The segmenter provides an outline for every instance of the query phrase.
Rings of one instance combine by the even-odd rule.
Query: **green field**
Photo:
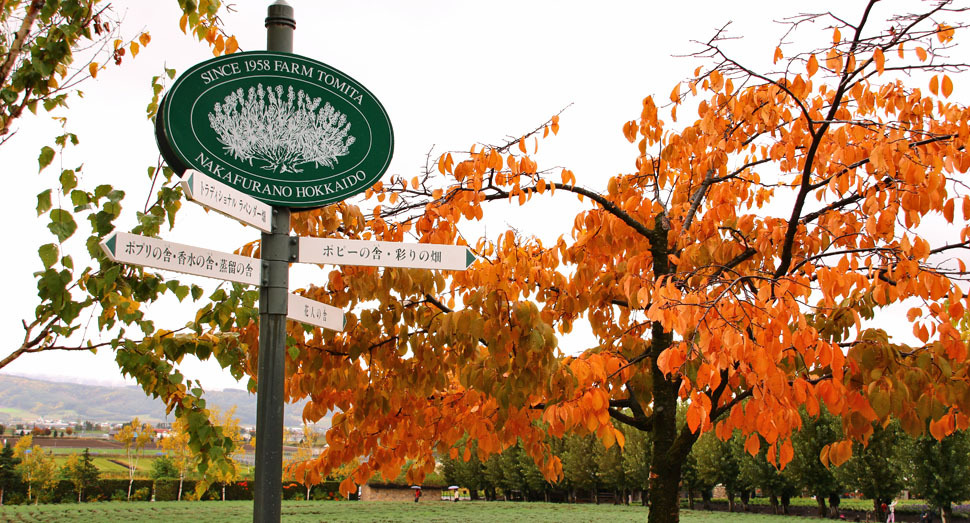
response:
[[[505,522],[588,522],[609,521],[613,523],[642,522],[646,520],[646,509],[641,506],[504,502],[464,502],[456,503],[432,501],[418,503],[402,502],[321,502],[283,501],[282,520],[288,522],[349,521],[412,522],[442,522],[461,521],[486,523]],[[247,522],[252,520],[252,501],[209,502],[107,502],[78,504],[0,507],[0,522],[52,521],[65,522],[117,521],[136,522]],[[805,518],[683,510],[681,520],[690,523],[713,522],[742,523],[782,523]]]

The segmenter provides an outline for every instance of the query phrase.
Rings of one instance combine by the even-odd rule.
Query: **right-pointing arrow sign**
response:
[[[297,295],[289,293],[287,307],[288,307],[287,318],[296,321],[336,331],[342,331],[345,324],[345,318],[342,310],[338,308],[313,300]]]
[[[466,270],[477,259],[467,246],[356,240],[300,237],[298,262],[323,264],[415,268],[443,270]]]

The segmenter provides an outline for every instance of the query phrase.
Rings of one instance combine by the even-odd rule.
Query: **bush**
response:
[[[159,479],[154,482],[155,496],[155,501],[176,501],[178,498],[179,479]],[[185,494],[194,489],[196,481],[192,480],[185,480],[183,483],[183,499],[185,499]]]
[[[19,505],[24,503],[26,499],[25,495],[18,492],[5,492],[4,505]]]
[[[127,491],[118,489],[114,491],[111,496],[110,501],[127,501]]]
[[[143,487],[137,489],[133,491],[131,498],[132,501],[147,501],[151,499],[151,489],[148,487]]]

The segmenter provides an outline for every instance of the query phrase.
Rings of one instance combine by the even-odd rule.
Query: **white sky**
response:
[[[559,136],[540,145],[539,167],[566,166],[575,172],[580,184],[600,189],[610,175],[632,171],[636,150],[620,133],[623,122],[638,117],[643,97],[653,94],[658,101],[666,100],[674,84],[688,76],[701,61],[675,57],[698,49],[690,40],[706,40],[722,25],[731,20],[730,34],[744,37],[725,46],[757,70],[770,66],[773,50],[785,28],[772,22],[807,8],[820,12],[829,4],[848,20],[857,20],[863,3],[826,1],[809,3],[700,1],[686,2],[610,1],[510,1],[470,2],[439,0],[408,1],[290,0],[296,11],[295,52],[337,67],[363,84],[384,103],[395,130],[395,154],[388,174],[417,175],[428,151],[465,150],[475,142],[496,143],[534,128],[565,107]],[[46,115],[22,117],[17,136],[0,148],[0,164],[9,188],[0,210],[9,249],[4,262],[6,299],[0,305],[0,354],[7,354],[22,342],[21,320],[29,317],[37,301],[33,272],[40,267],[36,248],[50,241],[45,220],[35,219],[35,195],[53,182],[56,171],[84,163],[84,184],[110,183],[127,191],[120,227],[128,229],[151,194],[145,168],[158,160],[153,131],[143,112],[150,97],[150,76],[162,73],[163,64],[181,71],[212,56],[206,47],[180,34],[175,1],[150,2],[114,1],[119,12],[126,10],[126,34],[146,26],[152,33],[152,43],[122,68],[109,68],[84,87],[85,99],[71,101],[69,130],[78,134],[82,142],[38,177],[36,159],[41,145],[50,144],[59,131]],[[110,350],[94,355],[88,352],[27,355],[3,370],[7,373],[115,384],[123,382]],[[229,251],[258,236],[258,231],[186,203],[174,230],[162,232],[165,239]],[[235,13],[225,17],[227,31],[236,34],[243,50],[265,49],[264,17],[270,1],[238,0]],[[571,226],[574,210],[552,207],[537,220],[534,207],[527,212],[506,213],[488,226],[495,232],[506,225],[552,238]],[[185,362],[182,366],[189,378],[200,378],[207,388],[242,387],[214,363]],[[152,310],[158,327],[178,327],[193,315],[195,306],[167,304]],[[313,267],[293,272],[291,287],[326,276],[324,271]],[[214,290],[213,280],[181,278]],[[880,4],[880,15],[893,11],[896,2]],[[828,39],[827,30],[800,36]],[[71,240],[78,244],[85,238],[81,231]]]

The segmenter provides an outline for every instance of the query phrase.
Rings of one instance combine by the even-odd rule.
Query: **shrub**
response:
[[[148,487],[142,487],[144,488],[139,488],[133,491],[131,498],[132,501],[147,501],[151,499],[151,489]]]

